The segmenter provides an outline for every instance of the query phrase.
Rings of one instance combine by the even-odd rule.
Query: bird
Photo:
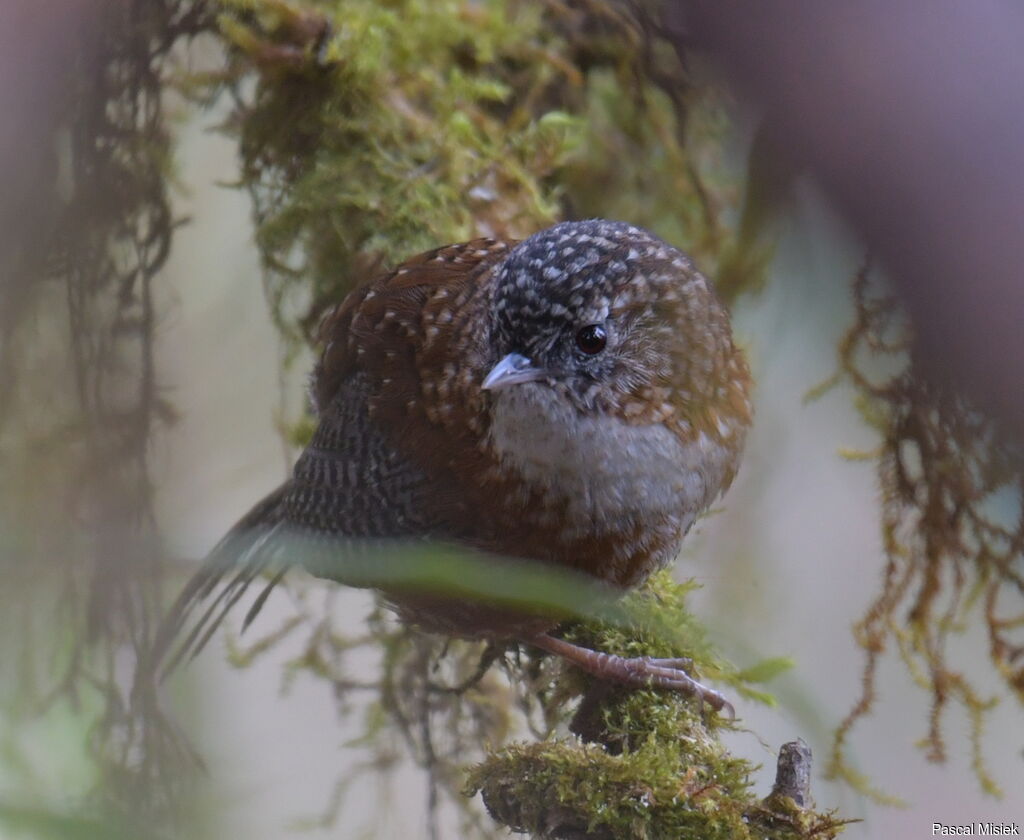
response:
[[[181,592],[158,633],[156,658],[174,663],[199,650],[253,581],[274,572],[244,619],[247,626],[291,564],[285,533],[304,535],[345,563],[345,547],[435,540],[470,550],[482,558],[514,558],[579,573],[617,592],[629,590],[673,561],[688,530],[734,479],[751,419],[751,376],[743,352],[734,342],[728,310],[688,256],[645,229],[624,222],[590,219],[562,222],[520,240],[480,238],[427,251],[356,288],[324,316],[319,329],[319,354],[309,386],[317,427],[288,479],[239,520]],[[427,632],[495,641],[518,641],[562,657],[604,681],[679,690],[720,711],[729,702],[687,673],[688,660],[621,657],[580,647],[553,634],[559,618],[440,592],[420,592],[384,583],[383,596],[401,619]],[[186,624],[206,604],[189,633]]]

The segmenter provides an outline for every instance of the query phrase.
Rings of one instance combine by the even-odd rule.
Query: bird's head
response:
[[[581,415],[614,415],[631,424],[671,421],[694,429],[712,419],[711,428],[745,425],[749,418],[746,366],[732,342],[728,313],[686,255],[641,228],[618,222],[592,220],[559,224],[516,244],[497,270],[490,337],[492,363],[480,385],[500,399],[514,392],[530,391],[531,399],[552,400],[571,405]]]

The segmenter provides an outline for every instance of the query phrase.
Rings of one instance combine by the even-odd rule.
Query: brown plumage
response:
[[[310,536],[345,562],[342,548],[386,538],[442,540],[492,554],[572,568],[620,588],[634,586],[672,559],[693,521],[732,482],[750,416],[749,376],[743,356],[733,345],[728,316],[706,281],[683,254],[644,230],[620,223],[595,220],[557,225],[518,243],[480,239],[419,255],[350,294],[323,321],[320,336],[322,350],[311,387],[320,425],[289,479],[234,527],[179,599],[160,634],[160,656],[171,647],[197,605],[214,596],[178,652],[198,649],[252,580],[269,569],[277,573],[245,620],[250,621],[290,561],[283,534]],[[675,661],[625,660],[582,649],[547,635],[554,619],[385,586],[386,594],[403,618],[433,631],[469,636],[517,638],[564,656],[599,675],[633,684],[654,684],[694,692],[718,709],[725,700],[691,680]]]

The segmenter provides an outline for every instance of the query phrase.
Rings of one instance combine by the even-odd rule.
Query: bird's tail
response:
[[[147,662],[140,663],[139,678],[159,681],[184,660],[193,658],[203,649],[227,614],[256,578],[266,573],[272,574],[246,615],[244,627],[252,621],[288,567],[274,537],[284,526],[284,499],[291,486],[286,481],[253,507],[214,547],[200,569],[188,582],[161,623]]]

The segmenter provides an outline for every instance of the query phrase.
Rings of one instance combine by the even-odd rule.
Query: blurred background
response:
[[[818,806],[858,820],[846,837],[930,837],[932,822],[1024,821],[1016,794],[1024,780],[1019,661],[1000,631],[1019,627],[1020,521],[1017,413],[1020,358],[999,325],[1020,313],[1014,254],[1021,213],[983,189],[992,155],[1012,183],[1018,110],[1007,89],[1024,88],[1015,61],[992,49],[990,120],[969,77],[946,95],[944,121],[957,123],[959,97],[971,103],[971,132],[983,121],[997,151],[975,137],[946,139],[968,163],[963,174],[911,130],[921,117],[908,105],[934,89],[966,47],[1020,23],[1005,5],[984,3],[926,29],[936,54],[899,50],[917,18],[897,2],[836,21],[804,4],[776,4],[822,36],[810,58],[767,18],[750,24],[777,53],[747,54],[730,4],[653,5],[614,2],[290,3],[111,2],[11,3],[0,15],[4,183],[0,292],[0,834],[13,837],[471,837],[464,815],[448,801],[428,820],[435,788],[401,738],[374,736],[386,723],[372,688],[384,650],[356,643],[383,619],[370,594],[303,579],[271,598],[261,619],[239,640],[240,612],[195,662],[167,681],[164,724],[147,729],[130,708],[132,675],[163,608],[225,529],[286,475],[305,432],[309,333],[323,307],[378,264],[478,233],[524,235],[558,218],[603,215],[647,225],[692,254],[727,296],[757,381],[755,423],[737,484],[686,540],[675,574],[702,584],[691,605],[725,656],[743,668],[771,656],[791,656],[795,667],[768,685],[778,707],[736,702],[746,732],[726,733],[729,750],[761,766],[751,781],[766,796],[781,743],[801,736],[815,752],[812,791]],[[858,101],[909,114],[910,129],[873,114],[895,140],[857,164],[881,168],[868,193],[912,216],[917,182],[888,174],[930,163],[920,180],[958,185],[956,209],[998,214],[989,227],[944,213],[935,228],[867,225],[855,179],[833,178],[835,159],[790,139],[804,125],[828,124],[837,99],[875,84],[892,97],[850,96],[850,133],[871,135]],[[1005,560],[993,564],[977,529],[918,544],[929,533],[928,454],[906,454],[919,388],[942,396],[921,410],[980,489],[959,505],[1005,524]],[[843,754],[896,807],[825,775],[836,730],[861,696],[866,654],[852,629],[889,592],[873,711],[850,730]],[[866,309],[853,284],[870,254],[877,299],[899,290],[873,345],[843,344]],[[327,615],[343,649],[346,686],[329,667],[310,667],[310,639]],[[826,68],[823,100],[808,82],[794,104],[778,92],[812,58]],[[842,33],[860,33],[889,22],[884,44],[851,53]],[[902,501],[893,495],[892,471],[898,464],[925,475]],[[961,317],[941,306],[960,301],[958,280],[971,283],[980,302]],[[924,285],[921,272],[938,260],[955,276]],[[889,255],[903,243],[929,260],[906,265]],[[964,348],[956,369],[943,366],[951,345]],[[902,337],[908,311],[921,344]],[[958,46],[942,54],[944,21]],[[1004,315],[985,323],[986,298]],[[967,254],[942,262],[947,243]],[[905,598],[887,587],[905,575]],[[885,385],[874,394],[854,373]],[[923,580],[943,593],[927,602]]]

